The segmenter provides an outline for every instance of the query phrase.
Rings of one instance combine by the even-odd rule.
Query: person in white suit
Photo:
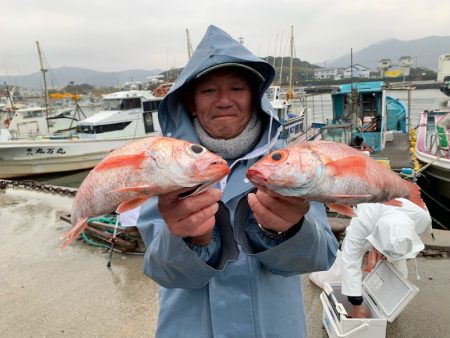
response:
[[[427,210],[404,198],[396,199],[402,203],[401,207],[375,203],[363,203],[358,205],[356,211],[357,217],[353,218],[346,230],[346,235],[342,247],[342,294],[347,296],[348,300],[353,306],[351,314],[355,318],[363,318],[368,317],[368,310],[363,303],[362,290],[362,263],[364,255],[369,249],[374,248],[387,258],[400,272],[406,279],[408,273],[406,260],[415,257],[425,246],[418,235],[431,231],[431,217]]]

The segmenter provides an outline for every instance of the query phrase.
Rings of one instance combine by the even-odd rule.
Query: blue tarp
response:
[[[398,131],[407,132],[407,107],[403,102],[398,99],[386,95],[387,111],[387,131]]]

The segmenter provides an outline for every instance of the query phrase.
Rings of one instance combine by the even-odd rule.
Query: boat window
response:
[[[98,134],[108,132],[116,131],[125,129],[131,122],[132,121],[126,121],[128,122],[123,122],[110,124],[94,126],[84,125],[78,125],[78,133],[93,134]]]
[[[141,108],[141,99],[139,98],[130,98],[128,99],[122,99],[121,106],[120,104],[121,110],[133,109],[136,108]]]
[[[102,104],[102,110],[108,110],[106,111],[113,110],[120,110],[120,106],[121,100],[119,99],[105,99]]]
[[[77,127],[77,131],[78,133],[93,134],[94,132],[94,130],[93,126],[87,125],[78,125]]]
[[[152,113],[153,112],[145,112],[143,115],[143,119],[144,123],[145,133],[155,132],[153,131],[155,131],[153,122]]]
[[[130,109],[141,108],[141,99],[139,98],[129,98],[125,99],[106,99],[103,101],[102,110],[108,110],[106,111],[117,110],[126,110]]]
[[[43,115],[43,111],[41,110],[37,111],[26,111],[22,112],[23,118],[27,118],[42,117]]]
[[[143,107],[145,112],[157,111],[161,102],[161,100],[157,100],[153,101],[144,101],[143,103]]]

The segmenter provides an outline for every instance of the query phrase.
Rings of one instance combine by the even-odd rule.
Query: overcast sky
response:
[[[215,24],[237,39],[243,36],[245,46],[259,56],[275,55],[289,56],[290,26],[294,27],[296,57],[312,63],[332,60],[350,52],[360,50],[374,43],[390,38],[412,40],[433,35],[450,36],[450,0],[376,0],[372,1],[338,0],[157,0],[62,0],[58,1],[42,0],[0,0],[0,75],[29,74],[40,70],[35,40],[39,41],[50,68],[65,66],[81,67],[102,71],[119,71],[133,69],[165,69],[184,66],[187,60],[186,28],[189,32],[193,48],[199,43],[208,25]]]

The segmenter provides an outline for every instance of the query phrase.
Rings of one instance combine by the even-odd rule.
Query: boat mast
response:
[[[193,52],[190,36],[189,31],[190,30],[186,29],[187,46],[188,57],[188,61],[192,56]]]
[[[6,82],[4,82],[5,89],[7,93],[7,97],[10,102],[11,106],[11,109],[13,113],[13,117],[14,116],[16,109],[13,99],[13,93],[10,91],[8,86]],[[12,116],[8,116],[8,118],[12,118]],[[9,113],[8,115],[10,115]]]
[[[45,72],[49,71],[44,67],[44,65],[41,48],[40,47],[39,41],[36,41],[36,42],[38,53],[40,64],[40,71],[42,72],[44,87],[44,99],[46,118],[47,124],[47,128],[49,131],[48,112],[48,91]]]
[[[293,98],[292,81],[293,64],[294,50],[294,40],[293,25],[291,25],[291,29],[290,48],[290,57],[289,76],[289,82],[288,95],[288,99],[292,99]]]

